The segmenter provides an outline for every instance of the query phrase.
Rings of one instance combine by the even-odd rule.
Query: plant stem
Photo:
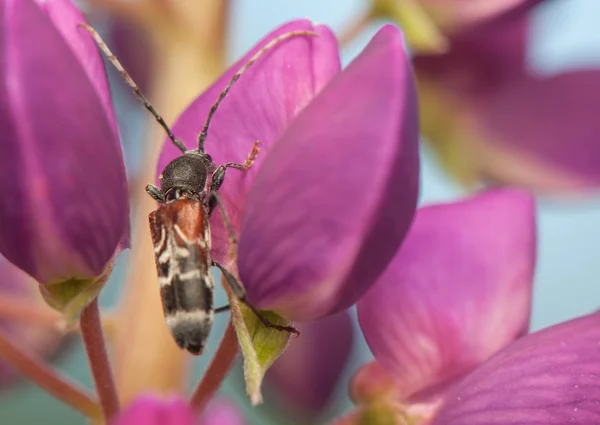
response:
[[[191,396],[190,403],[193,409],[200,413],[204,410],[208,402],[216,392],[227,375],[233,364],[239,350],[236,333],[233,326],[232,322],[230,321],[218,348],[206,372]]]
[[[40,359],[26,352],[26,350],[13,342],[4,332],[0,331],[0,358],[5,361],[41,388],[57,399],[77,410],[89,418],[94,419],[100,418],[102,415],[99,405],[87,391],[69,380],[58,372],[47,365]]]
[[[104,416],[108,424],[119,411],[119,402],[105,345],[97,299],[94,299],[82,312],[80,320],[80,328],[87,354],[96,388]]]

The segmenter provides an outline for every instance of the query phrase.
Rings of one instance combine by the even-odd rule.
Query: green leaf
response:
[[[290,336],[289,332],[266,327],[250,309],[231,294],[230,289],[226,288],[230,303],[232,320],[235,328],[244,360],[244,376],[247,390],[252,404],[256,405],[262,403],[261,385],[266,371],[283,352],[288,344]],[[261,315],[274,325],[289,326],[289,322],[272,312],[268,311],[260,311]]]

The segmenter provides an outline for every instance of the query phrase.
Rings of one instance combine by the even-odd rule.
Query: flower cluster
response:
[[[419,191],[419,130],[455,140],[504,141],[493,156],[477,155],[491,147],[475,149],[459,159],[470,179],[484,176],[534,187],[587,187],[595,182],[595,157],[586,150],[556,150],[553,140],[561,137],[551,109],[535,108],[526,126],[521,113],[505,115],[514,103],[524,108],[543,91],[559,98],[570,91],[572,74],[547,80],[525,74],[523,37],[506,44],[535,2],[498,2],[492,9],[477,2],[461,9],[456,2],[374,2],[374,15],[397,13],[405,23],[407,8],[423,22],[434,22],[436,42],[444,43],[444,51],[432,49],[433,42],[410,58],[402,31],[392,24],[383,25],[351,63],[342,69],[338,41],[329,27],[306,20],[289,21],[263,38],[182,112],[171,130],[190,149],[195,149],[206,116],[235,73],[271,40],[295,30],[315,35],[291,37],[271,49],[242,74],[213,116],[205,148],[215,164],[243,163],[256,140],[262,149],[247,171],[229,170],[219,191],[222,207],[210,217],[212,256],[243,282],[249,304],[274,323],[297,323],[300,339],[262,325],[227,288],[233,317],[218,351],[189,401],[182,398],[186,368],[175,358],[152,365],[169,371],[182,370],[177,395],[163,396],[172,388],[157,386],[129,394],[113,376],[111,359],[122,369],[129,366],[107,356],[107,340],[118,355],[123,340],[145,353],[140,362],[152,364],[152,342],[128,332],[122,321],[127,309],[102,323],[97,300],[120,252],[129,246],[129,187],[104,64],[94,38],[80,26],[88,21],[69,0],[0,0],[0,102],[0,187],[6,195],[0,199],[0,285],[0,359],[91,419],[111,424],[244,424],[245,420],[229,399],[213,398],[241,347],[247,391],[253,404],[260,402],[263,377],[268,397],[282,397],[311,422],[326,409],[349,361],[356,338],[351,307],[356,306],[360,330],[374,358],[355,370],[348,389],[355,407],[333,424],[494,424],[595,423],[600,421],[600,314],[594,313],[529,334],[537,240],[535,199],[526,189],[494,187],[453,202],[417,207]],[[39,357],[53,353],[64,328],[81,333],[97,391],[97,398],[51,369]],[[516,150],[535,152],[542,173],[520,174],[521,159],[505,175],[503,165]],[[443,121],[451,131],[442,135],[431,118],[443,113],[474,126],[458,137],[453,119]],[[158,160],[157,175],[182,152],[166,138]],[[0,362],[0,383],[6,384],[14,375]],[[588,126],[575,141],[590,147]],[[563,178],[546,174],[550,162]],[[231,229],[238,237],[232,254]],[[35,298],[37,289],[51,309]],[[125,337],[111,339],[115,327]]]

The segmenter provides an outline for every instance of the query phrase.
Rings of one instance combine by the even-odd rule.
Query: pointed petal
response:
[[[387,269],[375,285],[358,303],[359,324],[376,359],[397,380],[401,398],[405,400],[419,393],[433,392],[449,385],[526,331],[529,322],[535,254],[535,216],[533,198],[522,191],[497,189],[486,192],[461,202],[430,206],[419,210],[407,238]]]
[[[600,423],[600,329],[600,313],[594,313],[528,335],[511,344],[464,379],[449,395],[446,403],[438,413],[432,425],[506,425],[510,424],[531,425],[564,424],[588,425]]]
[[[352,319],[348,311],[343,311],[337,314],[306,324],[300,324],[296,327],[301,334],[300,338],[293,338],[288,348],[266,373],[266,382],[291,405],[297,408],[305,414],[319,415],[329,402],[351,355],[353,343],[353,334]]]
[[[0,198],[0,251],[12,262],[43,283],[98,276],[112,258],[127,227],[128,218],[128,195],[122,154],[109,120],[93,86],[78,60],[57,29],[32,0],[7,0],[1,5],[0,18],[3,23],[0,41],[3,60],[0,70],[0,131],[3,135],[0,145],[0,191],[12,194]]]
[[[274,310],[290,320],[309,321],[342,310],[355,303],[381,273],[402,241],[414,214],[419,185],[418,138],[418,120],[412,76],[400,31],[388,24],[380,30],[361,54],[300,114],[270,151],[253,185],[245,211],[239,246],[239,271],[250,301],[258,308]]]
[[[116,137],[111,140],[118,142],[118,127],[112,104],[112,99],[103,61],[95,42],[88,32],[77,26],[81,23],[87,23],[87,19],[75,5],[69,0],[35,0],[39,7],[45,12],[79,61],[89,80],[93,86],[103,106]]]
[[[219,192],[235,229],[239,229],[241,213],[246,201],[247,191],[273,143],[283,132],[289,123],[329,81],[340,69],[339,55],[334,34],[326,27],[312,24],[309,20],[297,20],[281,26],[269,34],[223,74],[216,83],[194,101],[182,114],[174,126],[173,131],[191,150],[197,147],[197,139],[212,105],[235,73],[268,41],[286,32],[300,30],[315,31],[319,37],[299,36],[285,40],[263,56],[242,75],[222,102],[211,123],[205,149],[210,154],[217,165],[229,162],[243,163],[250,152],[254,141],[259,140],[261,151],[253,166],[246,173],[235,170],[228,171],[224,184]],[[230,242],[218,210],[211,219],[213,255],[218,261],[225,261]],[[158,175],[169,162],[182,153],[167,140],[162,151],[158,165]]]

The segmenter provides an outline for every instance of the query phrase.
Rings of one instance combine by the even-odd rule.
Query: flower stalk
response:
[[[80,321],[81,332],[99,399],[105,419],[108,423],[119,411],[119,402],[115,385],[106,349],[97,298],[83,310]]]
[[[94,419],[100,418],[102,414],[98,402],[84,389],[75,384],[47,365],[41,360],[27,352],[27,350],[14,343],[5,332],[0,331],[0,358],[9,364],[49,394],[80,412],[89,418]]]
[[[236,333],[231,320],[226,329],[225,333],[215,354],[205,374],[194,391],[190,399],[190,404],[192,408],[199,412],[203,411],[223,382],[232,366],[239,350]]]

